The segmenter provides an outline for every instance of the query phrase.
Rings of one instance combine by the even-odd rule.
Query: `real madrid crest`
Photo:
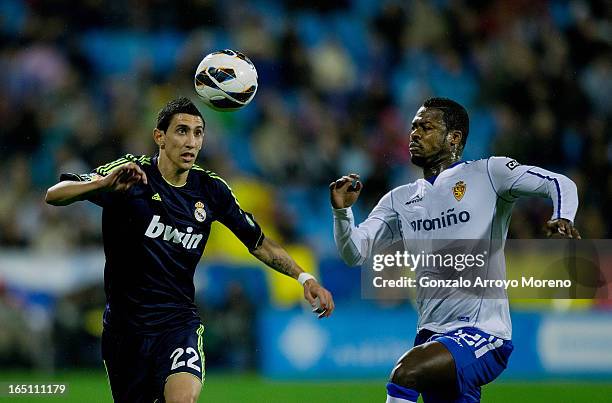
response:
[[[206,211],[204,207],[204,205],[201,201],[197,201],[195,205],[195,210],[194,215],[197,221],[202,222],[206,220],[207,214],[206,216]]]
[[[462,181],[458,181],[452,189],[453,193],[454,196],[457,201],[460,201],[463,197],[466,191],[466,186],[465,182]]]

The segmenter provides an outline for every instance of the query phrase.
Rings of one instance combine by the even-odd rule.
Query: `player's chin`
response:
[[[411,162],[415,165],[421,167],[425,165],[426,160],[423,156],[413,153],[412,152],[411,158]]]

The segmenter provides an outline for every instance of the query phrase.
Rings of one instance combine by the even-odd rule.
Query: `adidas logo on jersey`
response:
[[[161,197],[160,197],[159,193],[155,193],[152,197],[152,200],[161,201]]]
[[[178,244],[182,244],[183,247],[187,249],[195,249],[203,238],[203,234],[192,234],[193,228],[191,227],[187,227],[186,232],[181,232],[171,226],[163,224],[160,220],[161,216],[154,215],[145,233],[146,236],[154,239],[163,235],[163,240]]]
[[[442,211],[439,217],[431,219],[420,219],[409,222],[414,232],[423,230],[428,231],[435,230],[462,223],[468,222],[470,219],[470,215],[468,211],[462,211],[457,214],[454,212],[454,208],[446,210],[446,212]]]

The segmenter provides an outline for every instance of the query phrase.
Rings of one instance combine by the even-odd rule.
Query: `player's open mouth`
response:
[[[191,161],[195,159],[195,154],[187,152],[181,154],[181,158],[185,161]]]
[[[416,150],[420,150],[421,148],[421,146],[415,143],[410,143],[409,145],[409,149],[411,152]]]

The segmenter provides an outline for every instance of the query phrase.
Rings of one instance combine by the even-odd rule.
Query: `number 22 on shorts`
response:
[[[187,365],[188,367],[201,372],[200,366],[194,364],[199,360],[199,356],[197,352],[194,348],[190,347],[189,346],[186,350],[179,347],[174,350],[170,356],[173,360],[171,370],[174,370],[183,366]],[[185,353],[192,356],[185,362],[184,360],[178,361]]]

